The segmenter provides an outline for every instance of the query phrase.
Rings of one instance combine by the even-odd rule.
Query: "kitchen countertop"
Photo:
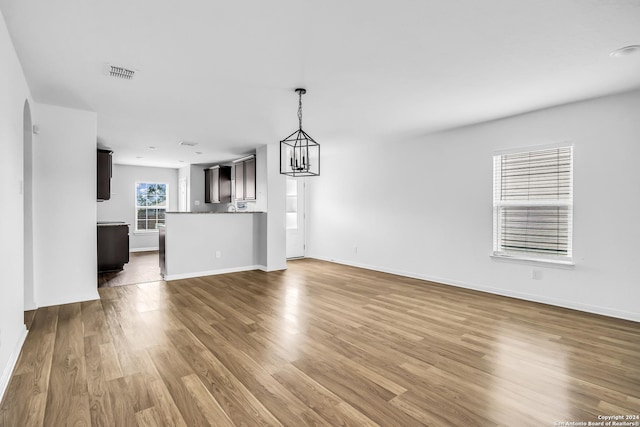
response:
[[[170,214],[246,214],[261,213],[265,213],[267,212],[257,211],[249,211],[229,212],[172,212],[168,211],[165,213]]]
[[[117,221],[98,221],[97,224],[97,226],[102,226],[100,227],[107,226],[119,226],[126,225],[128,226],[131,225],[122,221],[121,222]]]

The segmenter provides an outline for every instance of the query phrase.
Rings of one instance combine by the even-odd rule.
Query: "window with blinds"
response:
[[[555,148],[541,149],[494,156],[494,255],[563,260],[570,261],[572,256],[573,150],[572,145]]]

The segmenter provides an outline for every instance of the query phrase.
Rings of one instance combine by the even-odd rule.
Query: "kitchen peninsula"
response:
[[[204,212],[198,213],[176,212],[166,212],[166,224],[160,228],[160,262],[161,272],[166,281],[202,276],[258,269],[267,270],[267,212],[240,212],[220,213]]]

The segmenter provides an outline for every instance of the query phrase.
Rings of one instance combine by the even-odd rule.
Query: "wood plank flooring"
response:
[[[159,282],[100,289],[101,300],[38,309],[10,384],[0,408],[0,426],[328,426],[553,426],[556,421],[595,422],[602,415],[640,415],[640,324],[314,260],[289,262],[288,271],[267,273],[255,271],[170,282]]]
[[[163,280],[160,270],[159,263],[159,251],[145,251],[143,252],[131,252],[129,255],[129,262],[125,264],[123,270],[113,272],[99,273],[97,277],[98,287],[112,287],[158,281]]]

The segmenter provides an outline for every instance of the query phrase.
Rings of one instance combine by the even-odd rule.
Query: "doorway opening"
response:
[[[305,234],[306,224],[305,201],[306,203],[306,182],[304,178],[295,178],[287,177],[286,190],[286,255],[287,259],[303,258],[305,256],[306,248]]]

